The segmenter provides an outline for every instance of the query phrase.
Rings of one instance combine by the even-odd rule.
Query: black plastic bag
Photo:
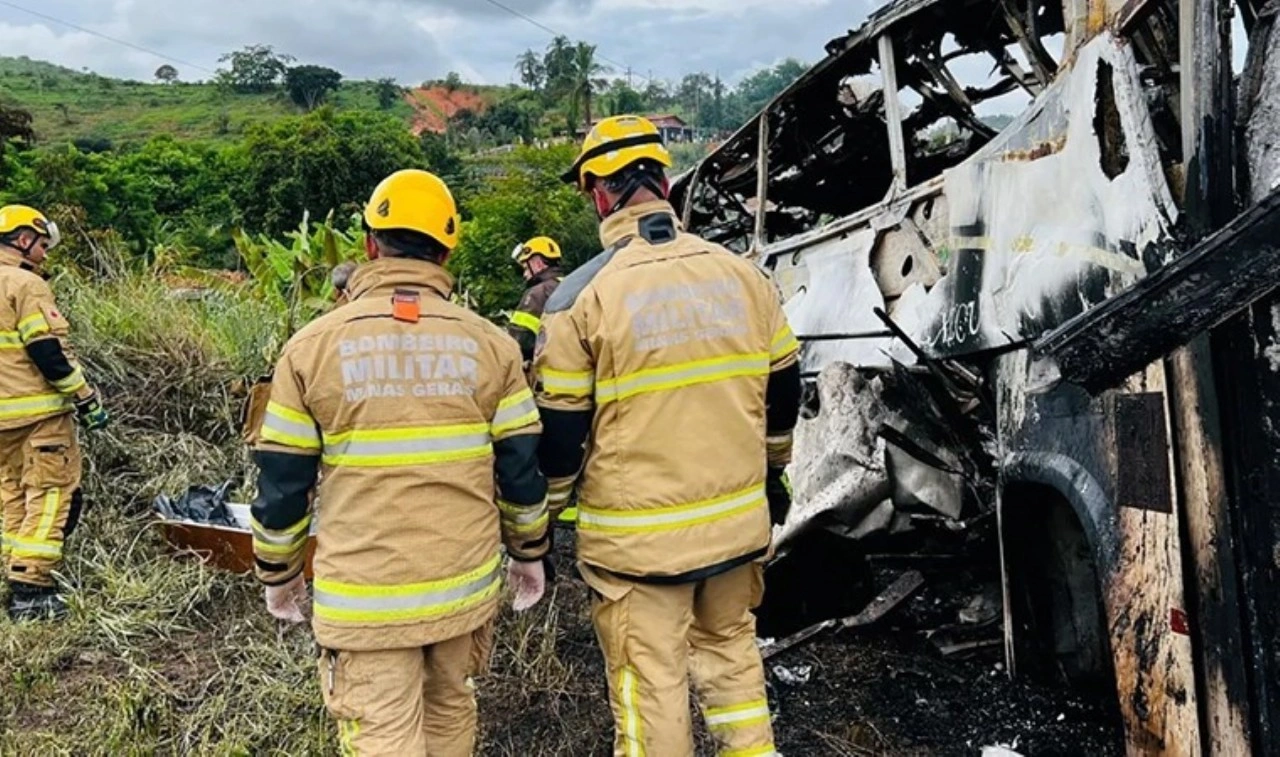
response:
[[[182,521],[232,527],[240,527],[227,508],[227,497],[233,482],[229,480],[216,487],[207,485],[193,486],[181,497],[175,500],[165,495],[158,496],[153,503],[154,510],[167,520]]]

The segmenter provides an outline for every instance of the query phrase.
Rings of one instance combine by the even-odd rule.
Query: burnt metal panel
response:
[[[1166,513],[1172,513],[1172,501],[1168,438],[1163,394],[1155,392],[1135,393],[1114,396],[1114,416],[1117,459],[1117,505]]]
[[[1280,187],[1182,256],[1121,293],[1068,322],[1034,342],[1035,352],[1054,358],[1063,379],[1095,392],[1111,387],[1205,331],[1219,325],[1280,285]]]

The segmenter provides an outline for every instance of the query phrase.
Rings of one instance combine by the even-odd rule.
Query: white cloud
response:
[[[168,0],[17,0],[35,10],[212,70],[220,54],[251,44],[269,44],[304,61],[334,67],[350,78],[393,77],[408,84],[442,76],[450,69],[480,81],[510,82],[515,59],[525,48],[544,49],[552,35],[484,0],[182,0],[179,4]],[[636,75],[675,79],[696,69],[716,73],[731,81],[757,67],[791,56],[813,63],[823,55],[822,44],[861,22],[866,9],[833,0],[650,0],[500,0],[504,4],[567,36],[597,44],[599,56],[613,62],[617,76],[629,65]],[[23,55],[110,75],[149,79],[162,59],[0,6],[0,27],[6,43],[1,55]],[[176,63],[184,79],[205,78],[207,74]]]

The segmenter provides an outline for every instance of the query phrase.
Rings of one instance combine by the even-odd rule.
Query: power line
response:
[[[110,36],[76,24],[39,12],[5,0],[0,0],[0,4],[42,19],[139,51],[183,66],[212,74],[216,72],[203,66],[179,59],[133,43]]]
[[[485,0],[490,4],[507,12],[556,37],[569,37],[569,35],[550,27],[520,11],[509,6],[498,0]],[[598,55],[599,59],[613,66],[617,69],[629,72],[632,70],[630,66],[608,58],[603,55]],[[652,76],[645,76],[637,72],[637,75],[642,76],[650,82],[654,81]]]

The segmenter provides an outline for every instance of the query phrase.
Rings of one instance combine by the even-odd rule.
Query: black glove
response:
[[[766,495],[768,502],[771,524],[780,525],[785,522],[792,503],[790,485],[784,469],[778,468],[768,468],[766,478]]]
[[[96,391],[94,391],[87,397],[74,402],[76,413],[81,425],[88,430],[98,430],[106,427],[109,422],[109,416],[103,407]]]

